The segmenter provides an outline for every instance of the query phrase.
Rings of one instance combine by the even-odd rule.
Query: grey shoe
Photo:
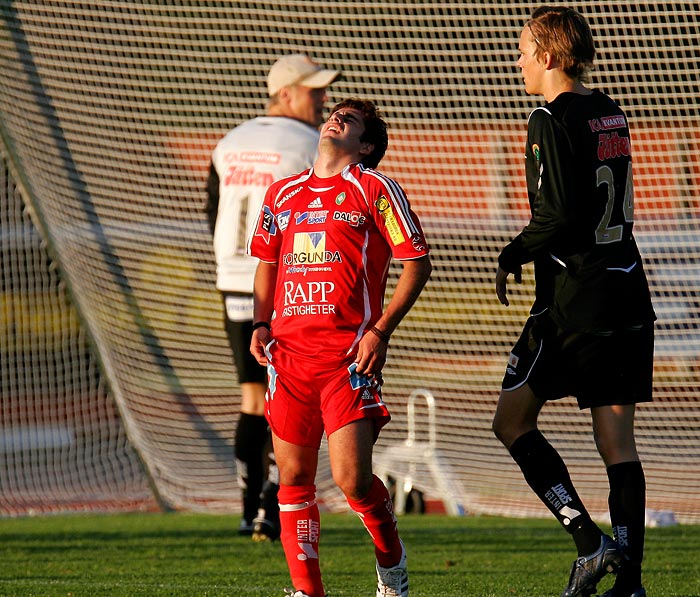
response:
[[[402,553],[399,563],[392,567],[388,568],[383,568],[377,562],[376,566],[378,581],[376,597],[408,597],[409,593],[409,587],[407,567],[407,557],[405,547],[401,541]]]
[[[627,558],[618,544],[607,535],[603,535],[599,549],[595,553],[577,558],[573,564],[568,585],[560,597],[589,597],[595,592],[598,581],[608,573],[616,573],[618,569]]]

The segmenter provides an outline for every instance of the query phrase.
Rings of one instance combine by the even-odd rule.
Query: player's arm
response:
[[[510,273],[513,273],[516,283],[521,283],[522,279],[522,270],[521,266],[514,266],[515,271],[509,272],[503,269],[499,266],[497,270],[495,286],[496,284],[496,293],[500,303],[506,306],[509,306],[509,300],[507,296],[507,280]]]
[[[428,254],[416,259],[401,261],[403,268],[392,298],[381,317],[374,326],[380,333],[368,332],[364,335],[359,344],[357,358],[357,372],[366,375],[379,374],[385,363],[388,344],[388,339],[411,308],[417,299],[428,280],[432,270],[432,265]]]
[[[254,280],[254,325],[259,322],[270,323],[274,307],[274,296],[278,267],[277,263],[271,263],[260,261],[257,267]],[[265,326],[260,326],[253,330],[250,348],[251,353],[261,365],[265,366],[268,362],[265,353],[265,348],[272,338],[271,331]]]
[[[578,212],[576,178],[573,168],[575,162],[568,137],[545,111],[537,110],[530,117],[528,136],[529,159],[536,160],[539,177],[530,220],[526,227],[502,250],[499,256],[495,283],[496,293],[500,303],[508,307],[507,288],[508,275],[513,274],[516,282],[520,284],[522,277],[522,266],[543,255],[568,255],[573,251],[567,247],[576,245],[581,216]]]
[[[544,253],[560,254],[560,250],[570,243],[580,221],[576,199],[579,193],[580,175],[575,171],[576,161],[571,147],[572,143],[567,134],[545,110],[537,109],[531,115],[528,128],[528,159],[534,161],[534,166],[539,174],[530,220],[523,230],[504,249],[499,257],[499,266],[507,272],[515,273],[517,267],[533,261],[538,256]]]
[[[251,232],[247,245],[247,253],[259,259],[254,278],[254,292],[253,325],[264,323],[270,325],[274,307],[274,298],[278,268],[278,262],[281,238],[275,215],[271,207],[274,203],[276,195],[276,184],[274,183],[267,190],[254,227]],[[271,329],[263,325],[253,330],[250,349],[251,353],[261,365],[267,365],[267,358],[265,354],[265,348],[272,338]]]

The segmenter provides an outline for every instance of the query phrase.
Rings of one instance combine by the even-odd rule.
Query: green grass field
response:
[[[176,514],[131,514],[123,515],[82,515],[0,520],[0,596],[248,596],[281,597],[290,583],[280,543],[258,544],[236,534],[238,516]],[[400,531],[408,549],[412,597],[496,597],[505,596],[530,597],[559,596],[567,581],[570,565],[575,555],[572,542],[552,519],[530,520],[483,517],[452,518],[438,515],[409,515],[399,518]],[[324,514],[322,518],[321,564],[328,597],[373,597],[375,587],[373,550],[368,536],[357,517],[349,514]],[[649,597],[700,597],[700,526],[677,526],[659,529],[648,529],[645,583]],[[613,582],[610,576],[599,583],[600,592]]]

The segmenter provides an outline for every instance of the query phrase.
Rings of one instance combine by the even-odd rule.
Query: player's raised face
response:
[[[364,113],[357,109],[344,107],[332,113],[322,127],[319,146],[319,151],[329,151],[346,155],[359,162],[362,157],[372,152],[374,148],[373,144],[360,140],[365,131]]]
[[[338,110],[330,115],[321,130],[321,138],[330,138],[345,144],[360,144],[360,138],[363,134],[365,130],[364,119],[363,113],[359,110],[347,107]]]
[[[525,26],[521,33],[518,47],[520,55],[517,64],[521,71],[523,77],[526,93],[531,94],[538,95],[542,94],[542,83],[545,70],[543,63],[538,60],[536,56],[537,49],[537,43],[529,27]]]

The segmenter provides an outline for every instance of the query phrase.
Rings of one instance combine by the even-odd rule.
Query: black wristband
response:
[[[263,327],[267,329],[269,331],[271,331],[271,327],[269,323],[265,321],[260,321],[253,324],[252,329],[253,331],[259,328]]]
[[[388,344],[390,339],[390,335],[379,329],[375,326],[369,330],[373,333],[383,341],[387,344]]]

